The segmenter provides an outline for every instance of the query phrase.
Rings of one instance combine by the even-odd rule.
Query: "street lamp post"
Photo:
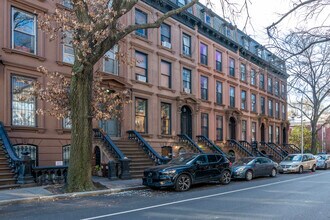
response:
[[[301,110],[300,108],[301,114],[301,151],[302,157],[304,152],[304,148],[303,133],[303,97],[301,97]]]

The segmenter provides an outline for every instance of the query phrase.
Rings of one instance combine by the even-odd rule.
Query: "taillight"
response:
[[[231,167],[232,166],[232,162],[229,162],[229,166]]]

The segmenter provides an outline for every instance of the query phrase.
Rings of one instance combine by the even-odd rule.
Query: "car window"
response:
[[[198,156],[198,157],[195,161],[196,164],[198,160],[199,161],[203,164],[206,163],[207,163],[207,159],[206,155],[202,155]]]
[[[307,161],[308,160],[307,155],[303,155],[303,161]]]
[[[256,160],[255,158],[255,163],[258,164],[258,163],[261,164],[262,162],[261,158],[257,158]]]
[[[208,162],[210,163],[214,163],[218,161],[217,157],[215,156],[217,155],[209,155],[207,156],[208,158]]]
[[[217,159],[217,161],[220,161],[224,158],[220,155],[215,155]]]
[[[261,162],[262,163],[267,164],[265,163],[270,163],[270,160],[266,158],[260,158]]]

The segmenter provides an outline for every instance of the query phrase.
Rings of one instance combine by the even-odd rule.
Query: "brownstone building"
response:
[[[286,94],[287,77],[285,63],[261,45],[201,4],[197,4],[185,12],[166,20],[158,29],[139,30],[123,39],[118,45],[108,52],[109,59],[100,60],[93,70],[103,73],[105,83],[113,90],[130,89],[132,102],[124,107],[121,120],[95,121],[94,126],[99,127],[117,143],[120,149],[127,140],[127,130],[135,130],[160,154],[162,146],[173,146],[174,152],[185,149],[179,147],[178,134],[184,134],[196,141],[196,135],[203,135],[228,152],[239,154],[233,147],[231,150],[227,140],[269,142],[280,145],[286,142],[287,137]],[[74,57],[69,35],[63,43],[58,40],[50,42],[44,33],[37,28],[37,12],[51,12],[60,7],[70,7],[70,2],[66,0],[51,1],[47,0],[1,0],[0,5],[0,118],[15,150],[19,155],[21,151],[28,149],[38,165],[55,165],[56,161],[67,162],[70,142],[70,119],[60,120],[44,115],[36,115],[35,110],[46,105],[32,96],[25,100],[18,98],[29,91],[29,87],[24,81],[29,80],[37,80],[45,84],[48,79],[36,71],[37,66],[45,66],[48,70],[69,74]],[[168,0],[160,4],[151,0],[143,0],[137,4],[135,8],[128,13],[122,21],[126,24],[151,22],[167,10],[185,4],[187,0]],[[118,63],[115,55],[117,51],[123,51],[140,61],[133,67]],[[112,157],[100,146],[96,153],[99,161],[106,162]]]

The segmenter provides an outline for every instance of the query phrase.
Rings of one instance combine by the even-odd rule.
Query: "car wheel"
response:
[[[303,168],[304,167],[300,166],[298,172],[300,174],[304,173],[303,172]]]
[[[248,182],[249,181],[253,179],[253,172],[251,170],[247,170],[249,171],[246,171],[245,178]]]
[[[191,186],[191,178],[187,175],[185,174],[181,174],[177,179],[176,181],[175,188],[176,191],[185,191],[189,190],[189,189]]]
[[[277,170],[274,168],[273,168],[270,175],[271,177],[275,177],[277,174]]]
[[[314,164],[311,170],[313,172],[317,171],[316,170],[316,165]]]
[[[224,185],[226,185],[230,183],[231,179],[231,173],[227,170],[223,171],[221,174],[220,183]]]
[[[324,167],[325,171],[326,170],[328,169],[327,164],[327,162]]]

